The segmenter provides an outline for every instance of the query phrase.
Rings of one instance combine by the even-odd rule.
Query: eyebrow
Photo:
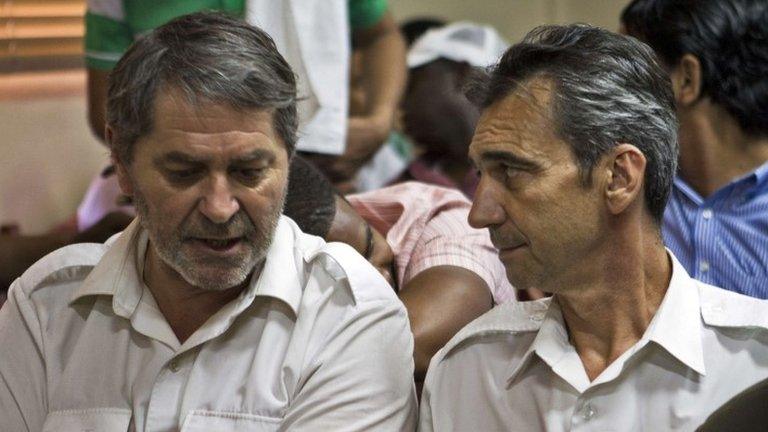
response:
[[[500,151],[488,151],[480,154],[480,160],[483,162],[502,162],[520,168],[530,170],[535,170],[539,168],[539,164],[533,161],[508,152]]]
[[[271,162],[277,157],[272,151],[264,149],[256,149],[243,156],[232,159],[234,163],[246,163],[258,161],[264,161]]]
[[[204,164],[206,160],[197,158],[186,153],[178,151],[173,151],[158,157],[154,161],[155,165],[160,165],[170,163],[197,165]],[[275,154],[269,150],[261,149],[256,149],[247,154],[233,159],[232,162],[240,164],[263,160],[271,162],[275,159]]]

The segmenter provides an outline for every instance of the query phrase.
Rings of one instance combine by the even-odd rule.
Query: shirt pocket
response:
[[[181,428],[181,432],[208,432],[212,431],[221,432],[271,432],[278,431],[282,422],[282,418],[269,417],[245,413],[208,411],[200,410],[193,410],[186,418]]]
[[[46,417],[43,427],[43,432],[115,432],[128,431],[130,426],[132,414],[131,410],[118,408],[92,408],[88,409],[76,409],[50,412]]]

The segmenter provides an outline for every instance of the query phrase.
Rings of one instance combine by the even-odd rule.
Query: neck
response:
[[[580,357],[590,380],[594,380],[613,362],[641,338],[662,301],[671,277],[671,265],[657,230],[637,230],[627,235],[611,236],[610,245],[594,260],[588,277],[571,284],[568,291],[556,294],[571,341]]]
[[[680,113],[681,130],[680,135],[681,150],[680,163],[680,175],[697,193],[706,198],[735,179],[750,173],[768,160],[768,139],[755,137],[745,134],[736,121],[723,109],[711,103],[707,100],[703,100],[687,111]]]
[[[247,281],[240,285],[224,290],[207,290],[191,285],[180,275],[166,264],[156,253],[150,242],[147,248],[145,263],[144,280],[164,316],[180,342],[183,343],[213,315],[225,305],[235,299],[245,288]]]

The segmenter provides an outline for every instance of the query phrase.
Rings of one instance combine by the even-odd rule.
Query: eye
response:
[[[198,168],[188,168],[182,169],[167,170],[166,175],[170,181],[180,183],[184,182],[188,182],[197,178],[201,174],[202,170]]]
[[[236,168],[230,171],[232,175],[239,179],[241,181],[245,183],[251,183],[256,181],[261,178],[264,172],[265,168],[260,167],[256,168],[252,167],[243,167],[241,168]]]
[[[512,166],[507,165],[503,167],[503,169],[505,177],[509,179],[518,176],[521,172],[519,169],[513,166]]]

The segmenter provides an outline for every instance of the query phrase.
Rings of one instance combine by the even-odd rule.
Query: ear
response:
[[[670,75],[675,98],[678,105],[683,106],[688,106],[698,101],[701,95],[702,77],[701,65],[698,58],[691,54],[686,54],[681,57],[679,62],[673,70]]]
[[[608,161],[607,178],[605,193],[607,207],[611,214],[618,215],[625,211],[634,203],[642,199],[641,194],[643,189],[644,177],[647,161],[642,152],[632,144],[619,144],[614,148]]]
[[[133,185],[130,179],[127,165],[113,149],[111,155],[111,159],[112,163],[115,167],[119,185],[124,195],[131,197],[133,196]],[[111,149],[112,145],[114,138],[114,132],[110,126],[106,126],[105,133],[105,138]]]

